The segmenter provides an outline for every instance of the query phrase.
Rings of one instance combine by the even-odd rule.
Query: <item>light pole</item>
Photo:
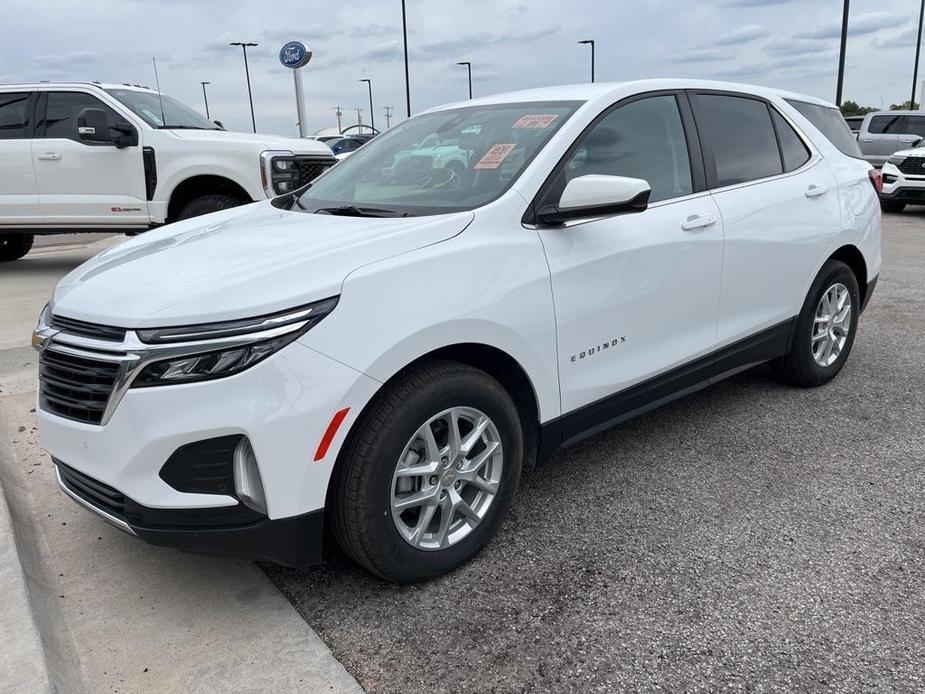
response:
[[[362,133],[362,125],[363,127],[362,119],[362,115],[363,109],[357,108],[356,110],[357,114],[358,122],[357,120],[358,129],[358,133]]]
[[[337,126],[338,134],[342,134],[343,130],[342,125],[342,117],[343,113],[339,105],[335,107],[337,122]]]
[[[201,81],[207,119],[211,120],[210,117],[209,109],[206,90],[206,85],[209,85],[211,83],[208,81]]]
[[[469,99],[472,100],[472,71],[471,62],[467,61],[462,61],[457,63],[458,66],[466,66],[468,73],[468,87]]]
[[[925,18],[925,0],[921,1],[918,27],[916,48],[915,61],[913,76],[911,101],[910,106],[913,111],[916,107],[915,99],[918,74],[918,69],[920,54],[923,25],[923,18]]]
[[[590,45],[591,53],[591,82],[594,83],[595,81],[595,40],[581,40],[577,43],[582,44]]]
[[[371,84],[371,79],[366,78],[359,80],[362,83],[366,83],[368,87],[369,98],[370,120],[371,129],[373,134],[375,134],[374,114],[373,105],[372,91]]]
[[[842,102],[843,87],[847,37],[849,9],[850,0],[844,0],[841,32],[839,62],[837,78],[836,101],[836,106],[840,107]]]
[[[385,111],[386,125],[387,131],[390,127],[390,122],[392,114],[393,107],[387,106],[383,108]]]
[[[251,42],[232,42],[228,45],[235,46],[241,46],[243,52],[247,85],[252,122],[253,133],[256,133],[256,127],[253,102],[247,57],[247,47],[255,47],[259,44]]]
[[[404,55],[405,84],[407,117],[411,118],[410,84],[409,73],[408,39],[407,34],[406,7],[406,0],[401,0]]]

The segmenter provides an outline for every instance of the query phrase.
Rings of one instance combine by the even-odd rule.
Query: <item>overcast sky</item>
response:
[[[249,53],[258,131],[295,135],[296,119],[291,72],[278,63],[278,50],[287,40],[302,40],[315,54],[304,75],[310,132],[334,124],[334,106],[343,107],[345,124],[356,122],[356,107],[365,108],[364,122],[369,122],[366,87],[357,81],[365,76],[373,80],[376,125],[384,126],[384,106],[393,106],[398,117],[405,115],[400,0],[303,0],[288,2],[248,0],[4,0],[0,36],[0,83],[37,80],[94,80],[154,85],[151,56],[157,55],[162,90],[203,111],[200,80],[209,80],[210,112],[230,129],[250,130],[241,50],[227,46],[229,41],[246,40],[261,44]],[[597,39],[597,81],[660,77],[718,78],[782,87],[834,100],[842,0],[656,0],[648,2],[609,0],[407,0],[413,111],[466,97],[465,68],[454,65],[459,60],[472,60],[475,95],[588,80],[589,47],[575,44],[581,38]],[[909,99],[919,0],[852,0],[845,97],[877,107]]]

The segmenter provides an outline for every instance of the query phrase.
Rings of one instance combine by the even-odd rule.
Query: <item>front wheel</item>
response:
[[[402,584],[432,579],[450,571],[476,555],[502,523],[518,485],[523,455],[522,431],[517,410],[507,391],[485,372],[459,363],[442,361],[420,366],[386,388],[354,427],[356,434],[346,446],[332,482],[332,527],[340,545],[358,563],[384,579]]]
[[[193,199],[184,205],[177,216],[177,221],[189,219],[206,214],[239,206],[246,203],[245,202],[231,195],[223,194],[208,194]]]
[[[11,261],[19,259],[26,255],[31,250],[34,240],[34,235],[30,234],[10,233],[12,234],[0,234],[0,262],[5,261]]]
[[[813,387],[825,384],[834,378],[846,362],[855,338],[860,307],[860,298],[857,280],[853,272],[845,263],[835,260],[829,260],[823,266],[812,284],[797,321],[789,351],[778,363],[778,370],[783,379],[792,384],[804,387]]]

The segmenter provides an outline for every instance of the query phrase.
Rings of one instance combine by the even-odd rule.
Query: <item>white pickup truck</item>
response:
[[[288,193],[308,183],[336,161],[327,145],[313,140],[231,132],[173,98],[143,87],[113,84],[44,82],[0,86],[0,261],[19,259],[30,250],[35,234],[105,231],[136,233],[158,225]]]

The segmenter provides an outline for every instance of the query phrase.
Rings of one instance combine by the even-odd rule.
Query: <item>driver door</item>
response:
[[[649,206],[642,212],[573,221],[563,227],[539,228],[550,270],[557,325],[559,372],[565,441],[617,420],[625,413],[656,400],[666,389],[676,391],[698,384],[709,376],[706,365],[696,366],[696,359],[716,347],[723,253],[723,230],[719,209],[705,188],[702,161],[685,94],[656,93],[621,102],[604,112],[576,142],[544,189],[536,209],[557,203],[566,183],[577,176],[600,174],[646,179],[652,190]]]
[[[94,95],[77,91],[48,91],[42,93],[38,105],[35,138],[33,145],[33,160],[44,225],[121,226],[147,226],[148,218],[142,151],[141,146],[131,146],[120,149],[113,144],[82,141],[77,128],[78,115],[85,107],[104,110],[110,123],[121,122],[126,120]]]

